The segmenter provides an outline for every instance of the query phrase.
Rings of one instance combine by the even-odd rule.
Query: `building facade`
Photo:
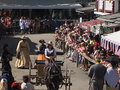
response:
[[[96,0],[96,10],[97,12],[110,13],[115,13],[120,12],[120,0]]]

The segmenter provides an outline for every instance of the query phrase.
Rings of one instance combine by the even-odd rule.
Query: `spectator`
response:
[[[15,82],[12,83],[11,88],[13,90],[21,90],[21,84],[15,81]]]
[[[28,76],[23,76],[23,83],[21,85],[21,89],[24,90],[35,90],[33,85],[30,83],[29,78]]]
[[[4,71],[2,74],[2,78],[6,79],[7,81],[7,89],[1,89],[4,90],[11,90],[11,85],[14,81],[14,78],[10,75],[8,71]]]
[[[92,90],[103,90],[104,80],[104,76],[106,72],[106,68],[101,64],[100,63],[100,59],[97,59],[96,61],[97,63],[91,66],[89,70],[88,75],[90,78],[89,85],[89,89]]]
[[[88,69],[88,63],[87,59],[83,56],[82,57],[82,62],[84,71],[87,71]],[[81,43],[80,51],[82,54],[87,55],[86,47],[84,42]]]
[[[31,23],[29,19],[26,19],[25,22],[25,33],[27,33],[28,34],[30,30],[30,25]]]
[[[6,80],[6,78],[2,78],[0,81],[0,90],[8,90],[7,78]]]
[[[106,85],[106,90],[118,90],[118,83],[120,79],[119,76],[117,69],[118,65],[118,63],[114,61],[111,61],[111,67],[107,68],[107,69],[104,79],[105,77]],[[113,56],[106,59],[113,59],[111,58],[115,56]]]
[[[22,35],[25,31],[24,32],[25,28],[25,21],[24,17],[21,17],[19,21],[20,31],[21,29],[21,33]]]

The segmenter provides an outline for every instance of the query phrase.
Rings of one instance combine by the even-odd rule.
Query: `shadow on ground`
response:
[[[19,37],[14,37],[10,36],[6,37],[3,37],[1,41],[0,42],[0,56],[3,50],[2,49],[4,44],[8,44],[10,48],[10,52],[14,55],[16,54],[16,49],[17,45],[21,38]],[[36,54],[35,50],[37,49],[36,45],[38,44],[36,43],[35,43],[28,38],[27,40],[29,43],[31,51],[30,49],[30,55],[35,55]]]
[[[57,55],[64,55],[64,52],[57,52]]]

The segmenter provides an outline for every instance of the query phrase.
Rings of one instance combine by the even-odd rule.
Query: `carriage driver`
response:
[[[55,60],[56,56],[56,51],[53,46],[53,44],[50,40],[47,44],[48,45],[46,49],[45,50],[46,63],[47,64],[51,62],[51,60]]]

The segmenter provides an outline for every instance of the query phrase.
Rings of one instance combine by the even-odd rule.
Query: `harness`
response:
[[[54,52],[55,52],[53,48],[53,50],[50,54],[50,52],[47,52],[47,56],[54,56]]]
[[[46,79],[45,77],[46,83],[52,84],[53,88],[55,89],[56,86],[54,85],[58,84],[58,88],[63,79],[60,67],[56,64],[54,60],[50,60],[52,61],[45,67]]]

